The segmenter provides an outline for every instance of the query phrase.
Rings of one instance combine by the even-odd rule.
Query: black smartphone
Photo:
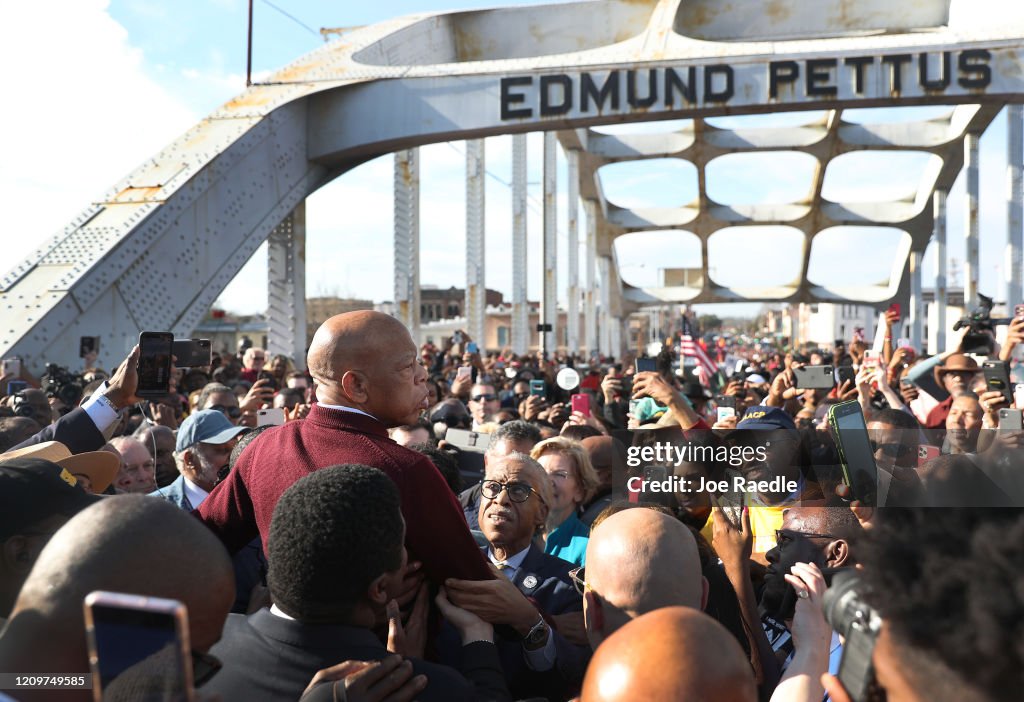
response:
[[[729,395],[716,395],[714,400],[717,407],[724,407],[731,408],[735,410],[736,406],[736,397]]]
[[[138,366],[139,381],[137,393],[139,397],[149,397],[156,398],[166,396],[170,390],[170,384],[173,344],[174,338],[172,332],[141,332],[139,340],[140,352]]]
[[[145,697],[155,702],[181,702],[194,700],[193,670],[186,607],[178,601],[118,593],[97,591],[86,596],[84,603],[86,631],[95,700],[112,699],[128,699],[133,687],[148,679],[158,679],[148,684],[148,689],[161,691]]]
[[[838,366],[835,370],[836,385],[841,387],[845,382],[849,381],[851,384],[855,382],[856,374],[852,366]]]
[[[656,359],[648,358],[640,358],[638,357],[635,362],[636,371],[637,373],[644,372],[657,372],[657,363]]]
[[[98,353],[99,349],[99,337],[97,336],[92,337],[88,336],[80,337],[79,357],[84,358],[91,353]]]
[[[180,368],[189,368],[206,367],[212,365],[212,347],[209,339],[174,339],[172,348],[172,352],[176,360],[175,365]]]
[[[544,380],[536,379],[530,381],[530,395],[544,397],[546,396],[546,384]]]
[[[268,381],[270,387],[276,392],[278,389],[277,385],[277,381],[273,374],[268,371],[262,371],[257,375],[257,380],[264,380]]]
[[[828,419],[842,463],[845,481],[850,488],[854,499],[860,501],[863,506],[881,506],[884,502],[884,494],[879,498],[878,472],[862,409],[858,400],[854,400],[830,405],[828,412]]]
[[[1004,361],[984,361],[982,368],[987,391],[1000,391],[1008,403],[1013,404],[1013,386],[1010,380],[1008,363]]]
[[[832,365],[822,365],[820,366],[806,366],[795,368],[793,370],[796,386],[799,389],[830,389],[834,386],[836,378]]]

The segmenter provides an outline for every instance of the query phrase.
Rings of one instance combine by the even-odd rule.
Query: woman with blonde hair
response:
[[[580,443],[563,437],[554,437],[536,444],[530,455],[543,466],[551,481],[552,493],[545,534],[545,552],[580,566],[585,564],[586,549],[589,538],[589,529],[578,517],[580,506],[588,500],[599,486],[599,480],[586,451]]]

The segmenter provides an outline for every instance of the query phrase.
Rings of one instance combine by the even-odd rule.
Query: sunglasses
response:
[[[585,580],[585,567],[581,566],[571,570],[568,573],[577,591],[580,595],[584,595],[587,587],[587,584]]]
[[[240,408],[236,406],[229,407],[221,405],[215,405],[208,408],[209,409],[216,410],[226,414],[233,419],[239,418],[243,414]]]
[[[493,394],[482,394],[480,395],[472,396],[472,400],[476,402],[487,401],[492,401],[498,398]]]

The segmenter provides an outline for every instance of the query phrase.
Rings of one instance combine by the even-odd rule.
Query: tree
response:
[[[723,322],[717,315],[711,314],[701,315],[698,318],[698,325],[702,333],[719,330],[722,328]]]

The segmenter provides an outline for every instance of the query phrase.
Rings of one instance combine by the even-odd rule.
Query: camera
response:
[[[1011,318],[991,318],[991,312],[993,305],[993,298],[978,293],[979,305],[968,314],[959,319],[953,326],[954,332],[966,326],[968,330],[962,342],[962,353],[990,356],[994,350],[994,326],[1007,325],[1011,322]]]
[[[41,379],[41,389],[46,393],[47,397],[54,397],[58,399],[68,408],[73,408],[78,404],[82,397],[84,385],[81,376],[72,374],[68,369],[49,362],[45,367],[45,372]]]
[[[838,674],[838,678],[854,702],[866,702],[874,684],[872,656],[881,628],[882,620],[878,612],[864,600],[864,584],[855,570],[834,573],[831,585],[824,595],[822,606],[826,620],[845,639]]]

